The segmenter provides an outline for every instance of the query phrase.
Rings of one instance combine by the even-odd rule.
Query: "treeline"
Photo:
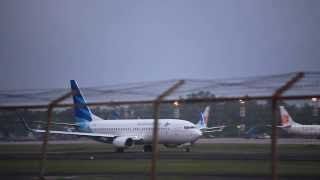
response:
[[[226,125],[227,127],[223,133],[218,133],[217,136],[237,136],[240,134],[239,129],[239,125],[245,125],[243,132],[253,127],[257,127],[270,133],[270,127],[272,120],[271,104],[270,101],[248,101],[243,104],[245,113],[244,117],[240,116],[240,105],[239,101],[230,101],[226,102],[202,103],[183,104],[181,102],[178,107],[171,104],[161,104],[160,109],[160,118],[177,118],[187,120],[196,123],[200,120],[200,113],[203,112],[206,106],[211,106],[210,114],[208,126]],[[27,132],[24,127],[21,118],[23,118],[30,122],[32,127],[37,128],[44,128],[44,125],[47,118],[47,110],[20,110],[18,111],[0,111],[0,135],[7,137],[11,135],[18,136],[26,136]],[[93,112],[104,119],[134,119],[153,118],[153,109],[152,104],[140,104],[138,105],[107,106],[91,107]],[[295,102],[279,103],[285,106],[295,121],[304,124],[320,124],[320,120],[319,116],[314,116],[314,108],[309,101],[297,101]],[[73,112],[72,108],[56,108],[53,114],[53,121],[60,122],[74,123]],[[188,98],[195,98],[212,97],[214,96],[207,92],[198,92],[200,93],[188,95]],[[53,129],[61,129],[61,127],[52,126]]]

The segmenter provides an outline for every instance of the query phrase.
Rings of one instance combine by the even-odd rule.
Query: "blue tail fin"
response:
[[[201,112],[201,116],[199,121],[198,121],[197,125],[199,129],[203,129],[207,128],[208,120],[209,116],[210,106],[207,106],[204,111],[205,112]]]
[[[204,115],[201,111],[201,117],[197,124],[198,128],[201,129],[206,128],[205,120]]]
[[[91,111],[87,105],[85,100],[81,93],[81,92],[75,80],[70,80],[71,87],[73,94],[74,110],[75,118],[77,123],[84,123],[89,122],[93,120],[92,112]]]

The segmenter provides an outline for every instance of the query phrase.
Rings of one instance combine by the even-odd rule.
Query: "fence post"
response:
[[[167,90],[157,97],[153,104],[153,116],[154,120],[153,127],[153,132],[152,151],[151,172],[151,180],[155,180],[157,179],[156,170],[156,165],[159,152],[158,147],[158,126],[159,114],[160,104],[163,99],[167,96],[169,95],[179,87],[185,82],[184,80],[180,80]]]
[[[52,119],[52,114],[54,106],[65,99],[71,96],[73,92],[69,92],[64,95],[54,100],[48,105],[47,118],[47,122],[45,130],[46,131],[43,138],[43,142],[41,152],[40,170],[39,174],[39,178],[42,180],[46,179],[45,178],[46,165],[47,153],[47,147],[49,135],[49,132]]]
[[[272,176],[272,180],[278,180],[278,160],[277,141],[277,119],[278,121],[277,112],[277,102],[280,97],[283,93],[289,89],[298,81],[304,77],[304,73],[300,72],[293,77],[293,78],[288,81],[282,86],[273,93],[272,98],[272,118],[273,116],[272,123],[272,129],[271,144],[272,162],[271,166]]]

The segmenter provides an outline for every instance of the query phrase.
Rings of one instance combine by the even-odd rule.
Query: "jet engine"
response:
[[[113,141],[113,145],[117,148],[126,148],[130,147],[134,145],[134,143],[132,138],[124,137],[116,137]]]

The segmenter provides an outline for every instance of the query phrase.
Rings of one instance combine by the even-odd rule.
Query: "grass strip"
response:
[[[234,161],[230,160],[226,161],[188,160],[160,160],[158,163],[158,173],[172,173],[197,174],[225,174],[256,175],[270,175],[270,161]],[[47,162],[47,172],[50,173],[114,173],[148,173],[150,169],[150,161],[146,160],[90,160],[76,160],[72,161],[58,160]],[[280,175],[307,175],[320,176],[319,166],[320,168],[320,162],[314,161],[282,161],[279,165],[279,171]],[[37,173],[39,168],[39,161],[31,160],[4,160],[0,162],[0,173]]]

